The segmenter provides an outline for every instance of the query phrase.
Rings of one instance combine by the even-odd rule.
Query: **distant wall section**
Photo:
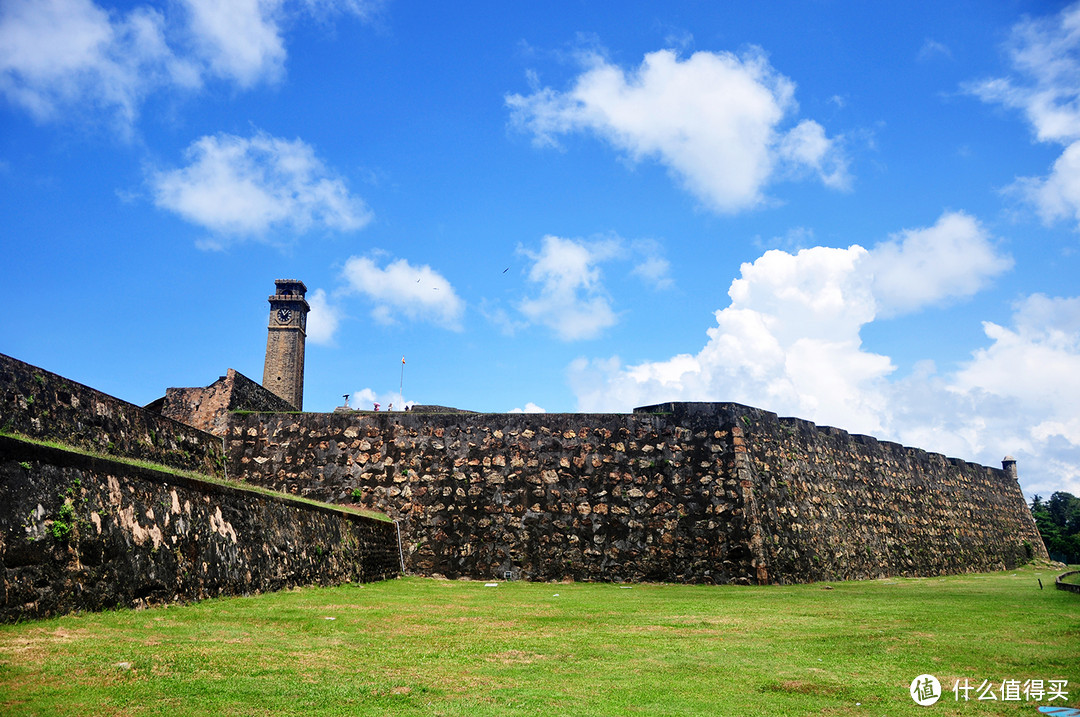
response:
[[[1015,476],[1007,470],[983,466],[793,418],[779,418],[772,412],[729,404],[693,404],[671,403],[637,410],[667,413],[678,425],[694,421],[694,415],[731,411],[732,424],[744,435],[736,463],[752,485],[754,549],[769,572],[769,582],[803,582],[840,579],[865,579],[895,575],[918,576],[1011,569],[1037,558],[1049,558]]]

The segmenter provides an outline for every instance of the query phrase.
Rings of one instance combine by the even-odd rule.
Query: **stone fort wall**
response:
[[[221,439],[197,429],[0,353],[0,433],[17,433],[33,438],[56,441],[91,451],[145,460],[181,469],[220,475],[223,469],[223,445]]]
[[[413,414],[402,413],[340,414],[254,414],[234,416],[229,442],[230,473],[242,480],[331,502],[355,502],[400,519],[408,568],[422,574],[486,579],[505,575],[536,580],[663,580],[735,582],[754,572],[747,544],[742,487],[727,477],[733,456],[730,433],[705,441],[662,417],[622,414],[609,415]]]
[[[514,577],[538,580],[657,580],[687,582],[766,583],[924,575],[1012,568],[1046,552],[1015,478],[1005,470],[980,466],[735,404],[671,403],[639,409],[632,414],[417,414],[409,413],[233,414],[228,439],[229,475],[263,486],[333,502],[354,502],[400,518],[408,569],[420,574],[483,579]]]
[[[401,568],[394,523],[331,506],[316,506],[288,496],[269,495],[209,478],[224,471],[222,439],[0,354],[0,428],[0,461],[0,622],[48,616],[73,611],[137,606],[274,590],[289,586],[374,580],[397,575]],[[194,470],[207,477],[128,464],[131,457],[174,468]],[[96,456],[26,440],[48,440],[93,452]]]

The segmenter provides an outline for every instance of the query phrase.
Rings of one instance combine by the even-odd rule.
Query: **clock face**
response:
[[[277,319],[281,324],[287,323],[291,320],[292,316],[292,310],[288,308],[280,308],[277,312]]]

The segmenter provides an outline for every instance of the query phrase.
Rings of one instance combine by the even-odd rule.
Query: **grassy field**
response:
[[[188,606],[82,615],[0,627],[0,715],[505,715],[969,715],[1036,714],[1035,705],[1080,706],[1080,596],[1053,589],[1053,569],[1026,568],[1006,573],[775,587],[503,583],[491,588],[482,583],[409,578],[374,584],[298,590],[247,598],[221,599]],[[967,679],[974,689],[988,679],[998,692],[1003,680],[1069,680],[1067,701],[975,701],[956,701],[951,690],[956,679]],[[937,676],[946,692],[935,706],[919,707],[908,694],[909,683],[923,672]]]

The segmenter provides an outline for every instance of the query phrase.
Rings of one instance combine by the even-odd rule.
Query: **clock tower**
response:
[[[301,280],[280,279],[275,281],[276,287],[275,294],[268,297],[270,308],[267,345],[262,386],[292,404],[296,410],[302,410],[306,329],[306,317],[310,307],[305,298],[306,286]]]

